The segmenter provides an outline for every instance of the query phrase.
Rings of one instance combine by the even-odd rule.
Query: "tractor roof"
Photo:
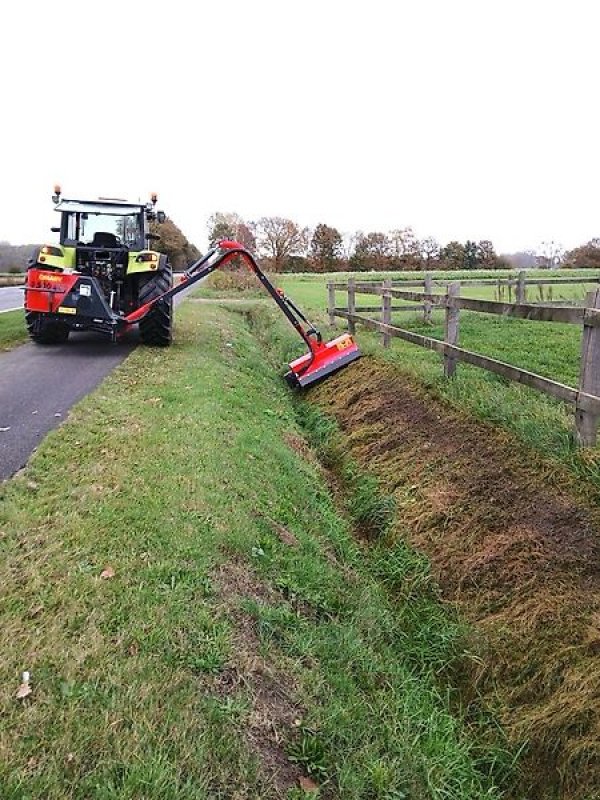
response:
[[[81,212],[99,214],[101,213],[115,215],[126,215],[134,213],[138,213],[146,208],[145,204],[137,203],[129,203],[124,201],[110,200],[70,200],[66,199],[56,203],[55,210],[62,212]]]

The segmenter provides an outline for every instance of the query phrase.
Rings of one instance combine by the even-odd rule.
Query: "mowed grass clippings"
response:
[[[597,657],[600,644],[600,508],[586,501],[586,495],[565,469],[550,470],[548,463],[521,449],[507,435],[453,412],[401,378],[392,366],[368,358],[316,388],[310,396],[341,424],[346,452],[373,475],[396,503],[397,521],[385,531],[390,562],[397,548],[415,547],[432,561],[434,578],[442,588],[443,597],[482,633],[487,646],[476,669],[466,676],[466,693],[476,684],[501,721],[515,748],[523,748],[525,795],[530,798],[592,798],[600,785],[600,670]]]
[[[28,337],[23,313],[20,309],[4,313],[0,313],[0,351],[10,349],[16,345],[26,341]]]
[[[0,783],[3,800],[83,798],[264,798],[301,796],[300,778],[320,786],[323,798],[494,798],[509,756],[465,724],[442,677],[467,659],[461,626],[442,610],[430,588],[424,593],[415,625],[414,589],[391,599],[369,558],[336,510],[318,464],[301,436],[290,394],[240,316],[190,303],[179,312],[174,346],[169,352],[140,348],[93,394],[75,407],[66,423],[48,436],[25,471],[2,487],[0,499],[0,606],[4,652],[0,669]],[[22,700],[15,697],[24,671],[31,672],[31,694]]]

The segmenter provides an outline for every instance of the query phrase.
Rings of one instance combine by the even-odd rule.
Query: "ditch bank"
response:
[[[394,368],[367,357],[311,390],[308,398],[338,421],[349,456],[378,479],[382,490],[394,495],[397,519],[385,535],[390,544],[402,538],[429,558],[445,602],[452,604],[480,635],[474,669],[462,678],[463,697],[477,704],[481,699],[503,726],[514,748],[523,748],[523,791],[529,799],[565,798],[579,800],[595,798],[600,782],[600,549],[600,511],[583,497],[567,472],[524,449],[508,434],[459,414],[406,381]]]

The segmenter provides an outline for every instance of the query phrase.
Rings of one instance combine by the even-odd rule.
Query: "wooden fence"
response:
[[[508,380],[522,384],[574,406],[576,439],[580,446],[588,447],[596,444],[598,422],[600,415],[600,288],[586,294],[585,305],[571,307],[531,304],[523,302],[511,303],[460,297],[461,282],[447,283],[445,294],[433,293],[431,280],[425,291],[419,292],[396,288],[389,280],[377,283],[358,283],[352,278],[345,283],[328,283],[328,311],[330,323],[334,326],[336,317],[347,320],[349,333],[355,333],[356,323],[381,333],[383,346],[388,348],[392,338],[398,338],[439,353],[443,356],[445,377],[453,377],[459,361],[496,373]],[[459,315],[462,310],[540,321],[583,325],[579,388],[574,388],[509,364],[459,347]],[[433,307],[445,310],[445,335],[443,341],[409,331],[390,324],[392,311],[422,310],[426,320],[430,319]],[[379,305],[356,308],[356,294],[373,295],[381,298]],[[344,309],[335,305],[335,295],[338,290],[347,292],[347,305]],[[414,306],[392,306],[393,299],[418,303]],[[363,314],[374,311],[380,312],[380,321]],[[576,279],[580,283],[600,282],[599,278],[593,279]],[[517,295],[524,301],[525,295],[522,286]],[[463,281],[462,285],[474,285],[474,281]],[[425,289],[425,279],[416,284]],[[572,283],[575,279],[560,279]]]
[[[523,270],[508,276],[497,278],[468,278],[459,280],[434,278],[433,274],[425,272],[422,279],[400,279],[391,283],[391,288],[404,289],[413,288],[422,290],[426,293],[430,293],[435,289],[441,289],[445,290],[450,283],[457,282],[463,287],[490,287],[495,289],[498,301],[503,301],[505,293],[510,303],[514,294],[515,303],[521,304],[527,301],[527,287],[535,287],[540,291],[547,287],[550,294],[555,286],[600,284],[600,275],[594,274],[571,277],[551,277],[535,278],[529,277],[527,271]],[[384,281],[356,281],[355,285],[358,292],[363,288],[382,288]],[[332,282],[327,285],[336,290],[345,290],[348,284],[339,282]],[[417,310],[406,307],[402,310]],[[379,310],[378,307],[371,310]]]

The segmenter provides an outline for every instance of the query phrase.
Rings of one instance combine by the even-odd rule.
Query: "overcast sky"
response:
[[[600,5],[595,1],[489,0],[346,0],[234,0],[217,2],[105,0],[99,3],[20,0],[2,5],[0,62],[2,113],[0,164],[0,238],[14,243],[52,241],[48,228],[57,222],[50,199],[53,184],[60,181],[65,197],[120,196],[135,200],[156,189],[161,206],[200,247],[206,244],[206,221],[213,211],[235,211],[250,220],[265,215],[287,216],[308,227],[323,221],[344,231],[388,230],[412,224],[419,236],[433,235],[441,241],[490,238],[500,252],[531,248],[551,238],[570,248],[600,234],[598,102]]]

